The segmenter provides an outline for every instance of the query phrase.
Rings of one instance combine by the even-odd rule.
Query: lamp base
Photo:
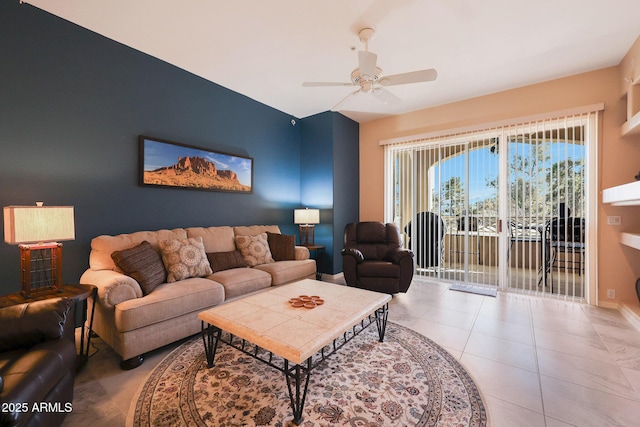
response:
[[[315,229],[314,225],[300,225],[299,227],[300,239],[300,244],[303,246],[307,246],[314,245]],[[311,242],[309,242],[309,234],[311,234]],[[309,228],[311,231],[311,233],[309,233]]]
[[[62,291],[62,243],[49,243],[45,244],[19,245],[21,266],[21,294],[26,298],[30,298],[33,294],[37,294]]]

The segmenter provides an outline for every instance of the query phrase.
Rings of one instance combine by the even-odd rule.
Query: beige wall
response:
[[[638,303],[634,286],[636,277],[640,277],[640,252],[617,243],[620,231],[640,230],[640,207],[614,207],[601,204],[602,189],[632,181],[640,169],[640,137],[620,138],[620,127],[626,118],[626,105],[622,95],[622,71],[626,63],[627,71],[632,57],[638,65],[636,73],[640,72],[640,38],[626,56],[621,65],[445,105],[420,111],[364,123],[360,127],[360,220],[384,220],[384,162],[384,148],[378,144],[382,140],[423,133],[481,124],[557,111],[604,102],[605,109],[602,115],[599,152],[598,219],[597,227],[599,239],[598,272],[600,301],[615,302],[622,301]],[[622,217],[622,226],[607,226],[607,215],[618,215]],[[616,300],[606,298],[606,289],[616,289]]]

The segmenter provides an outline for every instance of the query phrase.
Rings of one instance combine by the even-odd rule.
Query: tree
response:
[[[572,159],[571,158],[553,163],[547,170],[547,179],[550,184],[551,189],[546,195],[546,201],[549,206],[556,204],[562,201],[566,206],[571,207],[571,216],[583,216],[584,186],[584,167],[582,159]]]
[[[513,218],[539,217],[544,212],[546,199],[545,194],[547,175],[540,173],[545,170],[544,165],[550,159],[547,152],[548,144],[514,141],[509,142],[509,152],[509,215]],[[498,188],[498,177],[486,183],[489,187]]]
[[[464,209],[465,200],[464,197],[464,191],[461,178],[456,175],[443,183],[439,194],[434,194],[434,207],[444,215],[455,216],[460,215]]]

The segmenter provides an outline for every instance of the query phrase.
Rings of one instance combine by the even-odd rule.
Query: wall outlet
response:
[[[607,224],[610,225],[621,225],[621,217],[619,216],[608,216],[607,219]]]
[[[613,289],[607,289],[607,298],[610,299],[615,299],[615,290]]]

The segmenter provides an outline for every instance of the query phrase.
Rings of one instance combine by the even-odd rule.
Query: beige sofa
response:
[[[197,333],[201,330],[201,323],[197,316],[198,312],[232,299],[275,286],[307,278],[315,278],[316,268],[315,260],[310,259],[308,248],[295,246],[295,259],[276,261],[250,267],[231,268],[215,272],[205,277],[193,277],[171,283],[162,283],[148,293],[144,292],[139,283],[116,266],[112,256],[113,252],[126,250],[146,241],[160,254],[160,242],[191,238],[201,239],[207,254],[236,251],[236,236],[255,236],[267,232],[280,234],[278,226],[221,226],[204,228],[198,227],[182,229],[147,231],[111,236],[104,235],[92,239],[89,266],[81,278],[80,283],[98,286],[98,297],[93,315],[93,331],[112,347],[122,358],[121,367],[125,369],[135,368],[143,362],[142,355],[147,352]]]

